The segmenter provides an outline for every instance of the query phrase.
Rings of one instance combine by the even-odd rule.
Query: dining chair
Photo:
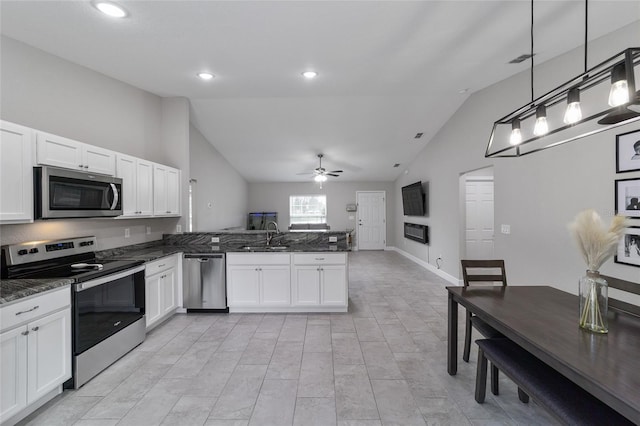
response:
[[[507,283],[504,260],[461,260],[464,287],[468,287],[473,284],[492,285],[499,283],[504,287]],[[472,334],[472,328],[476,328],[485,338],[493,338],[504,337],[503,335],[485,322],[467,310],[465,322],[465,340],[463,354],[463,361],[469,362]],[[498,369],[492,363],[491,368],[491,390],[494,395],[499,395],[498,380]]]

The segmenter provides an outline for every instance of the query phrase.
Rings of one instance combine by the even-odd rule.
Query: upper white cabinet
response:
[[[154,207],[153,211],[155,216],[180,216],[180,170],[159,164],[153,164],[153,201]]]
[[[39,164],[77,170],[83,170],[89,172],[114,176],[116,171],[115,153],[109,150],[86,144],[73,140],[59,136],[42,132],[37,132],[37,163]]]
[[[33,133],[32,129],[4,121],[0,121],[0,191],[2,195],[0,199],[0,224],[19,223],[33,222],[33,188],[32,155]]]
[[[140,217],[153,215],[153,163],[133,157],[121,154],[117,154],[116,159],[117,163],[116,172],[116,176],[123,179],[123,213],[122,217]]]

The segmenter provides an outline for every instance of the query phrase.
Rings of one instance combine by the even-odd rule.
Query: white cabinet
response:
[[[63,137],[42,132],[37,132],[36,138],[37,142],[37,163],[39,164],[77,170],[83,170],[89,172],[114,176],[115,174],[115,152],[106,149],[86,144]]]
[[[347,263],[347,253],[305,253],[301,254],[295,253],[293,257],[292,288],[294,306],[311,306],[347,308],[348,292]]]
[[[117,154],[116,159],[116,176],[123,180],[123,215],[120,217],[141,217],[153,215],[153,163],[137,158],[121,154]]]
[[[0,370],[2,379],[0,383],[0,422],[3,422],[24,410],[31,404],[58,388],[60,392],[62,383],[71,377],[71,324],[70,291],[68,287],[53,292],[1,308],[2,324],[3,329],[0,335]]]
[[[276,308],[285,308],[291,305],[290,289],[291,285],[290,274],[290,255],[286,253],[266,253],[262,254],[246,253],[227,253],[227,299],[230,310],[241,308],[271,309]]]
[[[33,222],[33,186],[32,157],[33,131],[29,128],[0,120],[0,191],[2,195],[0,201],[0,224]]]
[[[147,329],[173,314],[179,306],[179,290],[180,280],[177,278],[181,275],[177,271],[179,267],[180,254],[168,256],[147,264],[145,270],[146,281],[145,290],[145,311],[146,325]]]
[[[180,170],[158,164],[153,164],[153,195],[154,215],[159,216],[180,216]]]

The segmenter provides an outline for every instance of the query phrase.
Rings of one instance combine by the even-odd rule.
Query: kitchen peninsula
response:
[[[104,259],[125,259],[149,262],[179,253],[199,254],[222,253],[226,254],[226,289],[229,312],[348,312],[348,252],[347,235],[343,232],[285,232],[268,234],[264,231],[218,231],[166,235],[159,241],[106,250],[97,254]],[[178,285],[179,292],[183,286]],[[179,302],[182,297],[178,295]]]

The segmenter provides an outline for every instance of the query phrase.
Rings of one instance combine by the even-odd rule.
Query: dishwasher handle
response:
[[[186,254],[185,252],[184,257],[186,259],[197,259],[200,261],[207,261],[210,259],[218,259],[223,258],[225,257],[224,253],[216,253],[194,254]]]

